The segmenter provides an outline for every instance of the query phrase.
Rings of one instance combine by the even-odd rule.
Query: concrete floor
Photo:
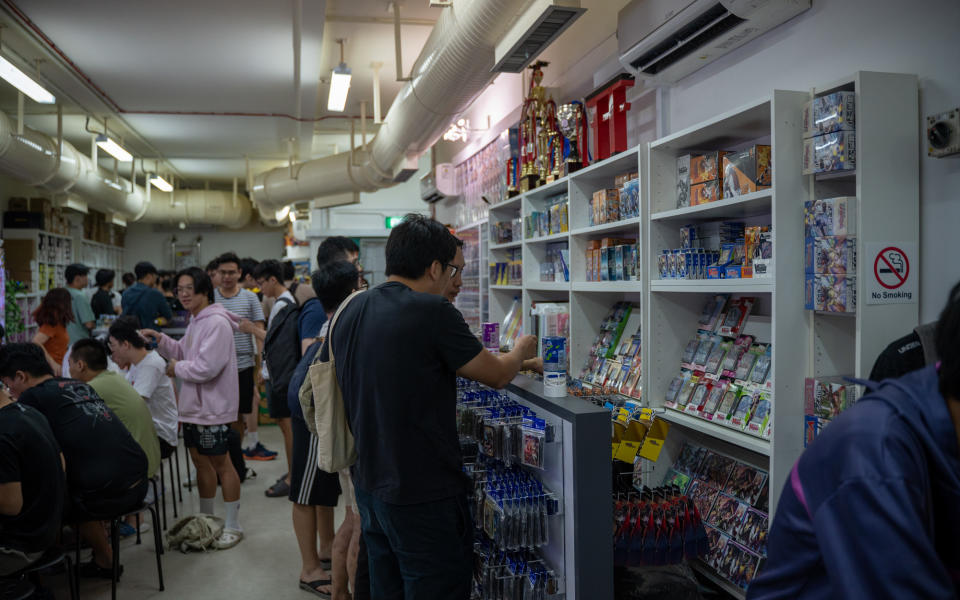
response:
[[[229,550],[184,554],[176,550],[168,550],[162,556],[165,591],[159,592],[152,531],[142,536],[142,545],[136,545],[133,537],[121,541],[120,558],[125,570],[118,587],[118,598],[125,600],[174,599],[231,600],[243,599],[306,600],[317,597],[298,588],[300,558],[291,523],[291,504],[287,498],[267,498],[263,491],[287,471],[281,434],[277,426],[265,426],[260,429],[260,437],[265,446],[280,453],[273,462],[248,461],[248,466],[257,472],[257,477],[246,481],[242,487],[240,517],[246,535],[241,543]],[[110,580],[81,579],[81,599],[110,599]],[[180,517],[198,512],[197,492],[183,487],[183,504],[178,506]],[[53,589],[58,599],[70,598],[61,576],[52,576],[44,583]],[[224,517],[222,499],[218,493],[215,508],[217,516]],[[167,514],[169,526],[175,523],[168,498]],[[182,448],[178,448],[181,455],[181,476],[185,479]],[[337,525],[342,521],[342,509],[337,509]],[[89,560],[89,551],[84,551],[81,560]]]

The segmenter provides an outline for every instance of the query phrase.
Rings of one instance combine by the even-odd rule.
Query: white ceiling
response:
[[[368,100],[368,114],[372,114],[372,62],[381,62],[382,113],[386,112],[402,84],[395,81],[393,19],[386,0],[301,0],[300,122],[292,118],[297,110],[294,76],[294,0],[261,1],[251,0],[168,0],[161,2],[15,0],[0,9],[4,53],[28,64],[40,57],[39,76],[64,103],[64,137],[83,151],[90,146],[84,115],[107,116],[112,134],[150,165],[155,158],[164,157],[179,175],[195,185],[209,180],[219,184],[245,175],[245,156],[255,172],[286,162],[290,139],[298,140],[294,151],[303,159],[328,154],[349,144],[350,115],[360,115],[360,100]],[[404,71],[410,69],[441,10],[428,7],[427,0],[401,2]],[[338,38],[346,38],[345,59],[354,74],[346,112],[330,113],[326,110],[327,78],[339,59]],[[27,124],[51,134],[56,133],[56,119],[49,108],[27,101]],[[13,118],[16,112],[16,95],[7,84],[0,82],[0,108]],[[27,33],[24,16],[64,54],[59,56],[35,33]],[[259,116],[160,114],[152,112],[251,113]],[[91,122],[91,130],[103,128],[99,122]],[[14,20],[15,9],[24,15]]]

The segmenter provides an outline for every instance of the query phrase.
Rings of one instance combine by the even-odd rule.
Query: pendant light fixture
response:
[[[56,100],[52,94],[18,68],[0,55],[0,77],[15,87],[36,102],[43,104],[54,104]]]
[[[346,40],[341,38],[336,40],[340,47],[340,64],[333,70],[330,81],[328,100],[328,110],[335,112],[343,112],[345,109],[346,101],[350,86],[352,75],[351,71],[344,61],[344,44]]]
[[[105,134],[99,134],[96,139],[97,146],[108,153],[120,162],[129,162],[133,160],[133,158],[131,154],[119,144],[110,138]]]

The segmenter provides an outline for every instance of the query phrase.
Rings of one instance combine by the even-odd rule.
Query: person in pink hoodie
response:
[[[241,319],[214,301],[213,285],[209,277],[202,269],[192,267],[180,271],[175,278],[177,298],[192,315],[184,336],[181,340],[175,340],[166,335],[150,329],[140,329],[141,335],[150,342],[157,342],[159,353],[168,359],[167,375],[178,377],[182,383],[179,398],[179,418],[183,426],[183,437],[197,470],[197,480],[201,513],[212,514],[218,476],[226,509],[225,529],[214,546],[221,549],[235,546],[244,536],[239,520],[240,479],[229,457],[227,440],[230,424],[235,421],[238,410],[238,377],[233,333]]]

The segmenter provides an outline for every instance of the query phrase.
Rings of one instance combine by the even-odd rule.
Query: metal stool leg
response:
[[[174,519],[178,518],[177,498],[177,494],[174,492],[175,488],[179,487],[179,481],[175,483],[174,480],[174,461],[169,459],[168,460],[169,464],[168,465],[169,477],[171,493],[170,497],[172,506]],[[177,457],[177,477],[179,480],[179,463]],[[182,502],[182,490],[180,501]]]
[[[120,561],[119,556],[120,545],[119,540],[119,527],[122,517],[118,517],[111,521],[111,540],[113,557],[112,568],[112,583],[111,596],[112,600],[116,600],[117,596],[117,588],[119,576]]]
[[[159,591],[164,591],[163,577],[161,556],[164,552],[159,529],[157,526],[158,524],[158,515],[155,507],[148,507],[152,516],[154,527],[154,533],[155,549],[159,587]]]
[[[176,474],[177,486],[179,494],[179,500],[182,504],[183,501],[181,476],[180,471],[180,463],[179,454],[176,450],[174,454],[175,456]],[[176,512],[175,515],[176,518]]]

